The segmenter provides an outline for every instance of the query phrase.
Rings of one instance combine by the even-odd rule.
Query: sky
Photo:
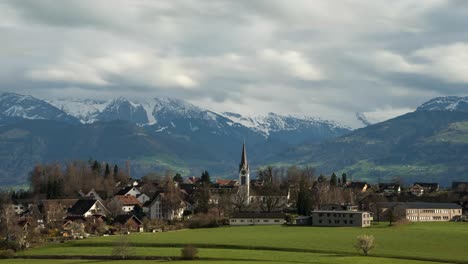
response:
[[[0,0],[0,92],[16,92],[44,98],[113,98],[121,96],[133,99],[157,97],[177,97],[213,111],[228,111],[252,115],[271,112],[319,117],[336,121],[352,127],[362,126],[355,116],[358,111],[372,121],[381,121],[414,110],[417,106],[434,97],[452,95],[468,95],[468,1],[460,0],[352,0],[320,0],[190,1],[170,0],[166,1],[80,0],[57,1],[41,0]]]

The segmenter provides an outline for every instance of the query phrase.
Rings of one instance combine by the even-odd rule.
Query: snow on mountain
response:
[[[74,117],[69,115],[63,111],[52,105],[44,101],[31,96],[12,93],[2,93],[0,96],[0,116],[12,118],[37,119],[43,119],[61,121],[73,123],[79,122]]]
[[[109,102],[105,108],[96,115],[96,120],[101,121],[105,121],[122,120],[129,121],[133,123],[141,125],[145,125],[149,123],[146,109],[142,105],[138,103],[133,102],[122,97],[120,97]]]
[[[417,111],[464,111],[468,112],[468,97],[448,96],[446,97],[438,97],[430,100],[424,103],[415,110]]]
[[[30,96],[10,95],[6,94],[1,97],[6,103],[2,103],[0,110],[6,115],[22,117],[32,119],[52,119],[53,115],[45,115],[35,109],[50,109],[47,111],[54,111],[55,116],[61,115],[77,119],[80,123],[87,124],[102,121],[125,120],[141,126],[154,126],[154,131],[160,133],[201,133],[205,132],[219,134],[239,133],[234,131],[239,128],[250,131],[267,138],[273,133],[291,131],[319,133],[321,135],[341,133],[350,129],[333,122],[310,117],[289,116],[272,113],[259,116],[244,116],[228,112],[220,114],[193,105],[183,100],[172,98],[156,98],[144,100],[129,100],[122,97],[110,100],[61,98],[41,100]],[[26,104],[21,102],[31,102]],[[7,99],[11,97],[16,99]]]
[[[273,113],[268,113],[267,115],[251,116],[243,116],[239,114],[228,112],[224,112],[223,115],[237,123],[241,124],[258,132],[267,137],[274,132],[298,130],[317,127],[322,127],[324,126],[332,130],[335,129],[350,129],[335,122],[324,120],[317,118],[305,116],[301,117],[288,115],[280,115]]]
[[[97,121],[96,116],[106,108],[110,101],[89,99],[77,99],[69,98],[71,99],[62,98],[60,99],[45,99],[45,101],[58,108],[70,115],[75,117],[79,119],[81,123],[92,123]]]

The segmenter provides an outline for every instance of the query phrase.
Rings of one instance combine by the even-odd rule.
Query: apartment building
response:
[[[373,220],[373,217],[371,213],[362,211],[328,211],[321,210],[317,211],[311,211],[312,226],[322,226],[339,227],[350,226],[367,227],[371,225]]]
[[[462,213],[462,208],[460,205],[453,203],[436,203],[414,202],[409,202],[405,203],[401,202],[387,202],[385,203],[377,203],[373,206],[373,210],[378,216],[379,221],[388,221],[390,216],[396,219],[404,218],[412,222],[445,221],[450,221],[461,217]]]

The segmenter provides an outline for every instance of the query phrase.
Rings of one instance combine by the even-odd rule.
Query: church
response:
[[[239,184],[237,196],[240,198],[240,202],[244,203],[246,209],[253,211],[280,211],[289,206],[289,189],[279,189],[272,192],[272,190],[263,186],[263,184],[256,181],[250,181],[250,169],[247,157],[246,145],[243,143],[241,159],[239,166]],[[255,182],[258,184],[251,185]]]

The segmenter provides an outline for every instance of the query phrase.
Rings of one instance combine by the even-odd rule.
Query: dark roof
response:
[[[115,195],[124,195],[128,193],[133,187],[134,189],[134,186],[128,186],[118,191]]]
[[[420,187],[429,188],[438,188],[439,186],[439,184],[437,183],[429,183],[419,182],[415,182],[414,185],[417,185],[415,184],[422,186]]]
[[[393,207],[397,205],[401,205],[407,208],[412,209],[459,209],[463,208],[459,205],[454,203],[436,203],[416,202],[379,202],[375,204],[379,207],[388,208]]]
[[[402,186],[400,184],[390,183],[379,183],[378,186],[379,184],[379,189],[399,189],[397,188]]]
[[[354,188],[363,189],[367,184],[367,182],[350,182],[348,185],[349,188]]]
[[[129,214],[125,214],[127,215],[119,215],[114,218],[114,223],[122,224],[123,225],[125,224],[132,218],[141,225],[142,223],[135,215]]]
[[[69,209],[68,213],[71,215],[84,215],[96,202],[96,200],[85,199],[83,200],[79,200],[74,204],[72,208]]]
[[[273,192],[270,187],[269,189],[267,186],[250,186],[251,197],[252,196],[287,196],[289,190],[286,188],[278,188],[273,194]]]
[[[248,170],[249,166],[248,165],[247,156],[246,152],[245,143],[244,143],[242,148],[242,152],[241,161],[239,165],[239,171],[242,171],[240,170],[244,169]]]
[[[254,218],[252,219],[259,218],[271,218],[282,219],[286,216],[282,213],[278,212],[236,212],[235,214],[234,212],[230,218]]]

